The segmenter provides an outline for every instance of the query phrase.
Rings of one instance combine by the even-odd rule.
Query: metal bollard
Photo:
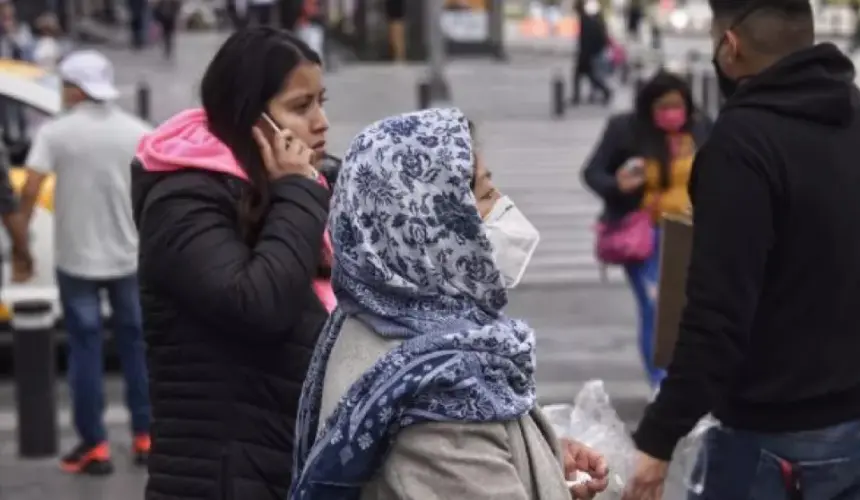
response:
[[[622,85],[625,85],[629,83],[630,75],[631,71],[630,69],[630,65],[628,61],[624,61],[620,67],[619,76],[619,80]]]
[[[644,71],[645,65],[643,59],[636,59],[631,66],[632,77],[635,85],[642,81],[644,75]]]
[[[422,110],[430,108],[432,96],[431,95],[432,91],[430,83],[427,81],[422,81],[418,83],[417,91],[418,109]]]
[[[703,74],[701,80],[701,103],[700,107],[707,116],[712,117],[714,116],[713,110],[719,108],[719,103],[714,103],[713,80],[715,79],[709,74]]]
[[[686,56],[687,62],[691,69],[692,69],[698,66],[702,60],[702,53],[699,51],[694,49],[688,51]]]
[[[682,77],[686,82],[688,87],[692,90],[694,86],[695,80],[695,74],[693,70],[688,68],[686,72],[682,75]]]
[[[560,73],[556,71],[551,82],[552,115],[555,118],[560,119],[565,115],[566,107],[565,99],[564,98],[565,87],[564,79]]]
[[[700,67],[701,66],[702,54],[697,50],[689,50],[686,55],[686,73],[685,77],[687,80],[688,87],[693,95],[694,101],[696,100],[696,77],[697,75],[701,76]],[[699,103],[700,106],[704,104],[704,95]]]
[[[652,38],[651,39],[651,48],[654,50],[661,50],[663,45],[663,34],[661,28],[656,24],[652,24],[651,29]]]
[[[634,82],[634,86],[632,96],[632,102],[631,104],[635,110],[636,106],[636,101],[640,93],[645,86],[646,82],[644,75],[639,75]]]
[[[147,82],[139,82],[136,92],[136,109],[138,117],[146,121],[151,121],[151,89]]]
[[[15,389],[17,412],[17,438],[19,455],[24,458],[42,458],[56,455],[58,450],[58,422],[55,386],[56,377],[54,331],[55,321],[51,301],[38,300],[24,300],[13,303],[12,314]]]

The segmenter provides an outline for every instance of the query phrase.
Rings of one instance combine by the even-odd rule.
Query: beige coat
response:
[[[563,475],[557,439],[540,409],[536,408],[530,414],[515,421],[499,423],[428,423],[411,426],[400,432],[385,462],[373,480],[363,488],[362,500],[450,500],[481,499],[504,500],[571,500]],[[325,371],[320,420],[324,422],[354,381],[380,357],[398,345],[398,341],[382,339],[358,320],[348,319],[343,326]]]

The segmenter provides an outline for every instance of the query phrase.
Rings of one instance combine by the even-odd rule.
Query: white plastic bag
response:
[[[707,467],[707,449],[703,447],[709,430],[720,425],[719,421],[711,415],[707,415],[699,421],[692,431],[683,439],[676,452],[682,465],[686,488],[697,495],[702,495],[705,485],[705,471]]]
[[[604,456],[610,470],[609,486],[604,494],[598,495],[597,499],[616,498],[622,493],[635,465],[636,449],[629,432],[613,407],[602,381],[593,380],[586,383],[576,397],[574,406],[566,405],[555,405],[544,407],[544,411],[559,437],[565,437],[585,444]],[[681,467],[687,489],[700,494],[704,487],[704,472],[707,456],[702,449],[707,433],[712,427],[720,425],[716,419],[709,415],[701,420],[690,434],[683,439],[676,453],[675,459]],[[575,482],[580,482],[588,479],[587,475],[583,474],[576,477]],[[701,461],[701,467],[695,467]]]
[[[606,459],[609,469],[609,485],[605,493],[597,498],[606,498],[602,495],[616,496],[622,492],[633,467],[636,449],[628,431],[614,409],[602,381],[594,380],[586,383],[577,396],[573,408],[568,405],[559,405],[543,408],[559,436],[572,439],[588,446],[602,454]],[[575,482],[587,480],[587,476],[577,477]]]

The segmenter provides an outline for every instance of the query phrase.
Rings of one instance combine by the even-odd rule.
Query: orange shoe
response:
[[[133,443],[133,452],[135,465],[145,465],[147,464],[151,446],[151,439],[149,434],[140,434],[135,437]]]
[[[93,446],[83,443],[79,445],[61,459],[61,469],[70,473],[98,475],[106,475],[113,472],[113,466],[111,461],[109,445],[106,441]]]

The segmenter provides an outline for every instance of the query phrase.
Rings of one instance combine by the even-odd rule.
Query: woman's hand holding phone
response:
[[[260,150],[264,164],[272,181],[288,175],[301,175],[311,179],[316,179],[319,174],[313,166],[315,152],[288,129],[274,131],[271,138],[267,138],[261,129],[255,125],[252,132]]]
[[[644,172],[644,159],[636,157],[628,160],[616,171],[616,180],[620,191],[624,193],[630,193],[640,188],[645,183]]]

